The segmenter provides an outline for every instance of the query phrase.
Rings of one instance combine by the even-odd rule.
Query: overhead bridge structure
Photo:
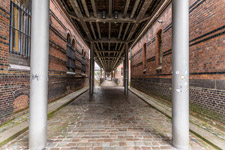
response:
[[[125,72],[124,79],[124,92],[126,96],[128,92],[128,53],[130,48],[142,37],[149,26],[156,20],[158,16],[171,2],[171,0],[58,0],[64,11],[84,40],[90,48],[90,82],[89,86],[90,96],[94,95],[94,61],[107,72],[113,71],[120,63],[124,61],[124,68]],[[41,148],[45,146],[46,140],[47,111],[48,75],[49,25],[49,1],[45,0],[33,0],[32,5],[32,32],[31,73],[30,119],[30,126],[29,143],[31,149]],[[189,145],[189,0],[172,0],[173,10],[173,96],[173,146],[179,149],[188,149]],[[42,57],[42,61],[38,60]]]

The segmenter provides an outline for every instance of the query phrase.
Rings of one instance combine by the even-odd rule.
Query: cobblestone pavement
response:
[[[117,87],[99,87],[95,89],[94,97],[89,98],[88,91],[82,95],[69,105],[56,112],[48,122],[48,141],[45,149],[49,150],[67,150],[71,149],[78,150],[76,149],[87,150],[121,150],[144,149],[148,150],[163,149],[173,149],[171,145],[171,120],[156,110],[145,103],[133,94],[130,92],[128,97],[123,94],[123,88]],[[28,131],[2,148],[3,149],[10,149],[14,150],[19,149],[27,149],[28,143]],[[190,149],[196,150],[213,149],[211,147],[193,135],[190,135]]]
[[[113,87],[117,86],[115,82],[107,80],[106,80],[100,85],[103,87]]]

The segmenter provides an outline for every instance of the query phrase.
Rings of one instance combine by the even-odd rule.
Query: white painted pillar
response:
[[[38,150],[44,148],[46,144],[47,138],[47,114],[48,92],[48,69],[49,47],[49,0],[32,0],[32,28],[31,43],[32,47],[31,48],[31,63],[30,86],[30,108],[29,143],[29,148],[32,150]]]
[[[173,101],[173,107],[172,120],[173,124],[172,128],[173,144],[174,147],[180,150],[189,150],[189,0],[172,0],[173,32],[173,80],[172,84],[173,88],[173,95],[172,93]]]

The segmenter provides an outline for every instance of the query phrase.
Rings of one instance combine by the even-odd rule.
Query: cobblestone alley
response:
[[[171,145],[171,120],[153,108],[131,93],[127,96],[124,95],[123,88],[117,87],[100,87],[95,88],[95,92],[92,98],[89,98],[88,92],[85,93],[70,104],[54,114],[52,118],[48,120],[48,141],[46,149],[54,150],[75,149],[94,149],[98,150],[105,149],[147,149],[151,150],[158,149],[173,149]],[[2,148],[5,149],[28,149],[28,131],[10,143]],[[192,150],[211,149],[213,148],[191,134],[190,139],[190,146]]]

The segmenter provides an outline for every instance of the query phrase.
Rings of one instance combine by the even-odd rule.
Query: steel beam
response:
[[[125,43],[125,41],[121,40],[116,39],[118,38],[112,38],[109,40],[110,39],[103,37],[105,38],[103,38],[99,40],[95,40],[92,42],[105,43],[110,43],[108,42],[113,43]]]
[[[120,22],[125,23],[129,23],[127,22],[132,23],[137,23],[136,19],[132,19],[128,17],[125,17],[124,19],[123,14],[118,14],[118,18],[117,19],[113,18],[111,18],[107,16],[106,16],[105,20],[103,17],[102,19],[102,15],[103,14],[99,13],[95,15],[97,15],[97,17],[93,16],[88,17],[84,17],[83,20],[85,22],[102,22],[104,23],[109,22],[116,23],[114,22],[118,23]]]
[[[45,147],[47,139],[47,115],[48,93],[48,65],[49,59],[48,61],[49,55],[49,1],[43,0],[32,0],[32,31],[31,46],[32,44],[31,53],[31,61],[30,84],[30,110],[29,117],[30,115],[29,124],[29,149],[34,150],[38,149],[42,149]],[[41,14],[40,12],[41,9]],[[41,62],[40,60],[41,57]]]
[[[172,132],[173,146],[180,150],[189,150],[189,0],[172,0],[172,15],[173,21],[172,19],[173,27],[173,51],[172,56],[173,60],[172,89],[173,89],[172,94],[172,101],[173,105],[172,114]]]

